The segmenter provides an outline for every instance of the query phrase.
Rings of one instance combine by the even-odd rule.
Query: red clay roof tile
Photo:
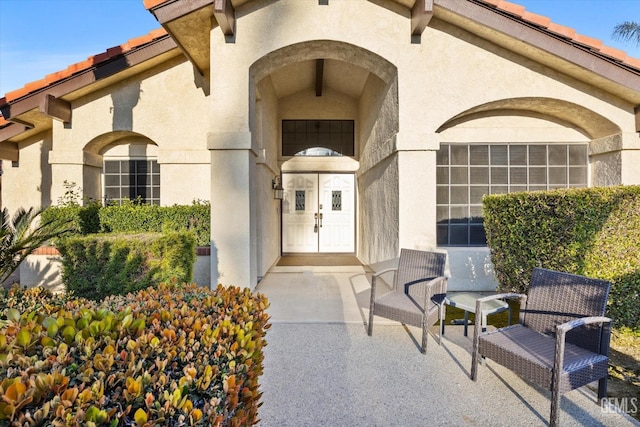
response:
[[[497,6],[500,9],[514,15],[521,17],[525,12],[525,7],[518,4],[513,3],[506,1],[500,1]]]
[[[577,34],[574,39],[576,42],[587,46],[593,49],[597,50],[601,50],[603,46],[603,42],[601,40],[579,34]]]
[[[547,28],[548,30],[554,33],[562,36],[569,39],[573,39],[576,35],[577,34],[575,30],[571,28],[551,22],[549,26]]]
[[[588,47],[591,49],[616,60],[620,61],[629,66],[640,69],[639,65],[640,60],[629,56],[624,51],[607,46],[605,46],[601,40],[579,34],[572,28],[552,22],[550,18],[528,12],[523,7],[516,4],[501,0],[479,0],[488,5],[508,13],[519,16],[522,20],[545,28],[549,31],[568,39],[574,42]]]
[[[87,69],[120,54],[125,53],[142,45],[164,36],[168,33],[163,27],[150,32],[146,35],[132,39],[122,45],[113,47],[106,50],[106,51],[90,57],[83,61],[68,66],[66,69],[49,74],[43,79],[28,83],[23,87],[6,93],[5,97],[0,99],[0,105],[4,105],[37,90],[41,90],[47,86],[71,76],[76,73]]]
[[[537,14],[527,11],[525,11],[521,16],[524,20],[532,23],[544,28],[547,28],[551,23],[551,19],[545,16]]]
[[[152,8],[169,0],[143,0],[143,2],[144,6],[147,10]]]
[[[604,55],[608,56],[620,61],[625,62],[628,56],[627,55],[625,51],[608,46],[604,46],[600,49],[600,53]]]

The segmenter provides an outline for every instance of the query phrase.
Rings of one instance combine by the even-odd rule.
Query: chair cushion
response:
[[[416,301],[405,294],[401,292],[394,292],[392,291],[381,296],[375,300],[374,307],[374,313],[382,317],[418,327],[422,327],[422,309]],[[433,301],[429,308],[428,318],[433,314],[437,315],[438,307]]]
[[[546,388],[551,389],[552,374],[555,354],[555,338],[517,324],[481,335],[479,339],[479,353],[512,370],[525,379]],[[561,393],[577,388],[608,375],[608,357],[585,349],[569,343],[565,343],[564,367],[560,380],[560,389]]]

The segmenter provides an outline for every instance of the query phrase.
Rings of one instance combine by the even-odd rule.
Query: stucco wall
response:
[[[208,200],[210,196],[209,166],[206,134],[211,126],[206,102],[208,91],[203,79],[195,74],[191,65],[184,59],[178,57],[151,70],[118,83],[74,102],[72,123],[70,127],[54,122],[53,133],[54,143],[50,155],[53,171],[52,199],[56,200],[64,191],[62,181],[70,176],[75,179],[80,175],[80,179],[75,181],[89,197],[100,198],[102,193],[100,175],[102,164],[102,152],[105,147],[142,138],[158,147],[158,161],[161,166],[161,204],[168,205],[178,203],[189,203],[195,199]]]
[[[37,208],[51,205],[50,189],[52,184],[51,177],[51,170],[48,163],[48,154],[52,144],[51,134],[47,132],[20,143],[20,156],[16,166],[9,161],[3,161],[2,189],[2,208],[6,208],[12,216],[19,207],[27,210],[32,207]]]

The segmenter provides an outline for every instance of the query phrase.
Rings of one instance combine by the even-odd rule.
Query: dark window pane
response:
[[[483,216],[482,205],[472,205],[470,209],[470,223],[482,223],[483,221],[482,214]]]
[[[549,168],[549,185],[566,185],[567,181],[567,169],[558,167]]]
[[[439,150],[437,151],[437,155],[436,159],[437,161],[437,165],[441,165],[446,166],[449,164],[449,146],[443,144]]]
[[[491,170],[491,184],[508,184],[508,168],[504,167],[492,167]]]
[[[506,166],[508,163],[508,147],[505,145],[490,145],[491,164],[492,166],[502,165]]]
[[[437,184],[448,184],[449,182],[449,168],[447,167],[437,167]]]
[[[467,184],[468,182],[468,169],[465,167],[451,167],[451,184]]]
[[[487,186],[471,186],[470,191],[470,203],[475,204],[480,204],[482,203],[482,199],[485,194],[489,194],[489,187]]]
[[[105,185],[106,187],[110,187],[119,186],[120,184],[120,176],[118,175],[105,175]]]
[[[488,165],[489,157],[489,147],[486,145],[474,145],[469,147],[470,157],[470,165]]]
[[[471,167],[470,172],[470,184],[485,184],[489,183],[489,167]]]
[[[513,185],[522,184],[526,184],[527,182],[527,169],[523,167],[512,167],[510,170],[510,184]]]
[[[437,223],[448,223],[449,215],[449,210],[448,206],[437,206],[436,210],[437,218]]]
[[[437,228],[437,244],[440,245],[449,245],[448,232],[449,227],[444,225],[438,225]]]
[[[120,162],[118,161],[105,161],[104,164],[104,169],[105,173],[111,174],[115,173],[116,174],[120,173]]]
[[[449,187],[447,186],[437,186],[436,191],[436,203],[439,204],[448,204],[449,202]]]
[[[569,167],[569,182],[570,186],[583,185],[587,184],[587,167]]]
[[[305,191],[303,190],[296,190],[295,195],[295,210],[298,211],[305,211]]]
[[[467,206],[450,206],[450,223],[467,223],[469,215]]]
[[[105,196],[110,199],[119,199],[120,197],[120,189],[118,188],[106,188],[105,191]]]
[[[469,245],[468,230],[468,226],[450,225],[450,245]]]
[[[546,165],[547,161],[546,146],[544,145],[533,145],[529,147],[529,165]]]
[[[461,187],[451,187],[450,191],[451,199],[451,204],[465,204],[469,203],[468,194],[468,187],[463,186]]]
[[[342,191],[337,190],[339,191],[332,191],[332,211],[341,211],[342,209]]]
[[[533,185],[537,185],[546,184],[546,168],[542,167],[533,167],[529,169],[529,183]]]
[[[464,145],[453,145],[450,147],[451,151],[451,165],[464,165],[464,166],[468,165],[468,146]]]
[[[506,186],[498,186],[492,185],[490,188],[491,194],[504,194],[508,193],[508,187]]]
[[[509,148],[509,155],[510,165],[527,165],[527,146],[511,145]]]
[[[284,156],[307,155],[311,156],[332,155],[342,155],[353,156],[355,152],[354,141],[354,120],[298,120],[294,121],[286,120],[282,120],[282,153]],[[305,153],[305,150],[320,147],[328,150],[311,150]]]
[[[549,145],[549,166],[563,166],[567,164],[567,145]]]
[[[588,154],[586,145],[573,145],[569,147],[569,165],[573,166],[577,166],[586,165],[588,161]]]
[[[486,236],[484,227],[479,225],[471,225],[470,228],[470,238],[469,245],[486,245]]]

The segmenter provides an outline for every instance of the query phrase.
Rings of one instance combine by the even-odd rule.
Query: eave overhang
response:
[[[13,147],[15,143],[48,130],[52,127],[52,120],[58,120],[67,123],[72,123],[72,102],[81,97],[101,89],[153,67],[181,54],[168,34],[164,34],[144,44],[123,52],[110,50],[89,59],[90,63],[81,63],[79,71],[68,70],[53,74],[42,80],[27,85],[22,89],[7,94],[5,98],[0,99],[0,157],[6,154],[6,147]],[[60,73],[69,74],[67,77],[59,78]]]

